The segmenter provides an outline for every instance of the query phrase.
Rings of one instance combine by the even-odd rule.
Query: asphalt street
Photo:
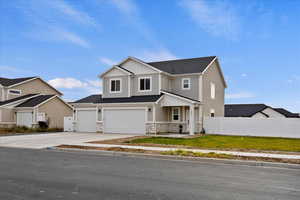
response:
[[[0,200],[7,200],[62,199],[103,200],[110,199],[114,200],[123,199],[139,200],[156,199],[166,199],[179,200],[200,199],[206,200],[213,199],[231,200],[238,199],[265,199],[300,200],[300,170],[294,169],[252,166],[236,164],[226,164],[210,161],[191,161],[169,160],[152,158],[106,155],[84,152],[61,152],[50,150],[41,150],[6,148],[0,148]]]

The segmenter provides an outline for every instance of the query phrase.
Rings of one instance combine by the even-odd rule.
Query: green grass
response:
[[[39,128],[30,128],[23,126],[25,127],[21,126],[16,126],[18,127],[8,128],[0,128],[0,134],[5,134],[22,133],[30,133],[47,132],[60,132],[64,130],[60,128],[45,128],[47,129]]]
[[[181,146],[198,148],[207,149],[224,149],[228,150],[232,149],[241,150],[260,150],[283,151],[287,151],[300,152],[300,139],[296,139],[268,137],[258,137],[236,136],[232,136],[210,135],[199,136],[201,137],[191,138],[178,138],[156,137],[152,137],[146,138],[136,139],[129,141],[129,143],[136,144],[143,143],[152,144],[175,145],[181,145]]]

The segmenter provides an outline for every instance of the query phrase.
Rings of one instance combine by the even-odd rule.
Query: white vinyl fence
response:
[[[204,118],[204,128],[206,133],[210,134],[233,135],[241,135],[258,136],[281,137],[296,138],[300,138],[300,118],[242,118],[216,117],[214,118]]]

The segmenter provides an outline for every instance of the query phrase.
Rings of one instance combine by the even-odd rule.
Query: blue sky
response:
[[[264,1],[224,0],[220,1],[208,0],[166,0],[160,1],[138,0],[18,0],[12,1],[0,0],[0,76],[8,77],[39,76],[48,81],[64,93],[67,100],[74,100],[95,93],[101,93],[101,83],[96,76],[106,70],[113,64],[118,62],[130,55],[147,61],[208,56],[214,55],[218,56],[228,84],[226,91],[226,103],[264,103],[277,107],[284,107],[296,112],[300,112],[300,28],[299,24],[300,16],[300,1],[295,0],[285,1]]]

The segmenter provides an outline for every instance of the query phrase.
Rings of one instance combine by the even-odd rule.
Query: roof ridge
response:
[[[159,61],[150,62],[146,62],[147,64],[160,62],[164,62],[177,61],[189,60],[198,59],[209,58],[213,58],[214,57],[214,58],[218,56],[203,56],[205,57],[196,57],[190,58],[176,59],[165,60]]]

